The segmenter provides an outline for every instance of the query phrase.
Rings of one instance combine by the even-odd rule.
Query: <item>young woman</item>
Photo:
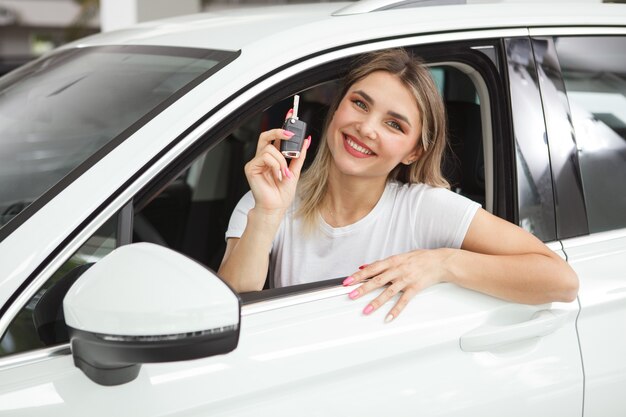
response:
[[[279,151],[280,140],[289,140],[289,133],[279,128],[260,134],[256,155],[244,168],[252,191],[243,197],[233,213],[227,234],[227,248],[219,273],[238,291],[261,290],[268,271],[276,287],[345,276],[344,285],[358,285],[348,296],[356,299],[379,287],[388,287],[368,304],[363,313],[368,315],[401,291],[399,300],[386,317],[387,322],[394,319],[417,292],[437,283],[448,282],[515,302],[528,304],[575,300],[578,288],[577,277],[569,265],[536,238],[522,229],[485,211],[476,203],[450,191],[441,171],[441,162],[446,143],[444,106],[428,70],[402,50],[389,50],[370,54],[358,60],[345,79],[344,87],[331,107],[318,152],[310,168],[301,175],[301,170],[311,139],[306,139],[301,157],[288,162]]]

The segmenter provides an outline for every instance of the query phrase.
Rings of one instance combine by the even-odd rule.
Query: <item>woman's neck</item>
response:
[[[386,183],[386,178],[367,178],[345,175],[337,171],[335,167],[330,167],[327,192],[323,203],[321,212],[324,219],[328,224],[334,227],[340,227],[349,225],[358,221],[367,215],[376,205],[380,199],[384,191]]]

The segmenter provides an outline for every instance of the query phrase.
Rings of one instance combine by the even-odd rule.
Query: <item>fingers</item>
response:
[[[252,167],[261,168],[261,161],[267,161],[266,166],[274,170],[276,179],[281,182],[284,177],[290,178],[299,178],[300,173],[306,157],[307,151],[311,143],[311,136],[309,135],[304,141],[301,153],[299,157],[291,160],[290,164],[287,163],[286,159],[279,150],[280,144],[280,140],[287,140],[294,135],[293,133],[282,129],[273,129],[262,133],[260,135],[256,157],[251,161]],[[267,153],[271,154],[281,165],[277,166],[264,157],[260,159],[257,159]],[[262,143],[266,145],[261,148]],[[278,139],[279,135],[283,139]],[[287,115],[291,114],[288,111]]]
[[[376,298],[369,302],[363,310],[363,314],[368,315],[379,309],[384,304],[401,293],[401,296],[387,316],[385,322],[391,321],[398,316],[408,303],[422,288],[426,284],[423,280],[409,277],[403,272],[404,268],[400,267],[403,261],[402,255],[396,255],[383,260],[359,267],[359,271],[344,280],[343,285],[345,286],[357,284],[363,282],[363,284],[348,294],[349,298],[355,300],[375,289],[387,286]]]
[[[343,283],[344,286],[349,285],[354,285],[359,283],[369,278],[374,277],[380,274],[387,269],[394,266],[395,261],[393,256],[384,260],[378,261],[367,265],[363,265],[359,267],[359,271],[346,278]]]
[[[392,271],[387,271],[377,275],[373,278],[351,292],[349,294],[350,299],[356,299],[364,295],[377,288],[384,286],[396,278],[398,278],[396,272]]]
[[[369,302],[363,310],[363,315],[370,315],[398,294],[401,293],[401,296],[394,306],[389,312],[385,319],[385,322],[389,322],[398,317],[412,298],[422,289],[419,283],[408,284],[402,280],[398,279],[390,283],[376,298]],[[365,284],[348,295],[353,299],[359,298],[359,295],[353,296],[353,292],[359,294],[361,289]]]
[[[385,318],[385,322],[389,322],[396,318],[404,309],[410,300],[415,297],[415,296],[419,291],[418,289],[412,286],[413,287],[406,288],[402,295],[398,301]]]
[[[281,182],[283,178],[282,169],[280,161],[275,158],[274,156],[269,153],[263,153],[260,157],[260,161],[265,167],[270,168],[272,174],[277,181]]]
[[[264,173],[269,169],[273,176],[278,182],[282,182],[284,177],[290,178],[291,174],[288,169],[286,160],[282,154],[273,145],[266,145],[266,147],[254,158],[246,165],[247,174],[259,174]]]
[[[294,135],[293,132],[290,132],[281,128],[266,131],[261,133],[257,145],[257,155],[268,145],[273,143],[275,148],[278,150],[280,146],[280,140],[289,140]]]

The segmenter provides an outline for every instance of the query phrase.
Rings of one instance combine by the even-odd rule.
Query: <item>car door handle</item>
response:
[[[535,313],[531,319],[527,321],[510,325],[484,325],[472,330],[460,337],[460,346],[463,351],[470,352],[476,352],[489,350],[500,347],[507,344],[518,342],[537,337],[545,336],[553,332],[563,324],[567,317],[567,312],[556,312],[549,310],[542,310]]]

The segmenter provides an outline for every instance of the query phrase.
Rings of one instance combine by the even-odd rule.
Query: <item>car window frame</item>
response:
[[[538,77],[545,123],[546,127],[553,187],[557,239],[565,239],[589,234],[587,211],[583,189],[582,173],[577,151],[574,127],[568,98],[554,41],[554,37],[531,36],[531,43],[537,69],[542,71],[545,76]],[[546,47],[543,57],[539,58],[536,46],[538,42],[545,43]],[[549,101],[553,103],[560,101],[563,106],[559,109],[549,105]],[[569,132],[562,132],[558,130],[558,126],[569,126]],[[564,100],[558,94],[563,94]]]
[[[511,115],[510,124],[514,146],[515,164],[514,186],[515,192],[515,223],[533,234],[545,243],[557,241],[556,224],[556,215],[554,205],[554,192],[545,119],[542,109],[541,95],[536,65],[529,36],[526,34],[522,36],[508,37],[504,40],[506,54],[508,95]],[[530,122],[536,122],[531,127],[538,131],[531,132],[528,126],[529,121],[523,118],[529,111],[531,116]],[[536,204],[526,206],[529,197],[536,199]],[[534,213],[533,208],[539,207],[539,213]],[[524,178],[520,177],[520,172],[525,173]],[[536,136],[531,133],[541,133],[541,136]],[[529,157],[534,158],[528,164]],[[525,213],[529,217],[521,218]],[[525,225],[524,220],[531,220]],[[524,179],[531,180],[525,184]],[[529,189],[525,192],[524,185]]]
[[[454,41],[421,45],[406,45],[405,48],[420,57],[426,64],[435,66],[457,64],[468,65],[479,73],[486,85],[489,98],[491,144],[493,148],[492,168],[494,181],[492,193],[493,197],[493,213],[509,221],[517,223],[516,194],[511,186],[514,182],[514,151],[510,137],[504,132],[510,132],[505,121],[510,120],[510,109],[504,75],[505,69],[504,45],[500,39],[479,39],[468,41]],[[240,119],[245,120],[262,111],[271,105],[309,87],[337,79],[337,74],[344,74],[352,57],[348,56],[311,69],[305,73],[298,74],[272,86],[272,90],[264,93],[251,100],[235,114],[229,115],[227,122],[207,133],[189,148],[175,161],[162,171],[133,198],[135,206],[142,207],[170,182],[191,165],[200,155],[218,144],[239,125],[230,124],[230,120]],[[281,288],[265,289],[256,293],[244,293],[241,298],[244,305],[299,295],[339,285],[343,278],[331,278],[327,280]],[[479,51],[470,51],[475,47],[493,46],[497,55],[491,58]]]

